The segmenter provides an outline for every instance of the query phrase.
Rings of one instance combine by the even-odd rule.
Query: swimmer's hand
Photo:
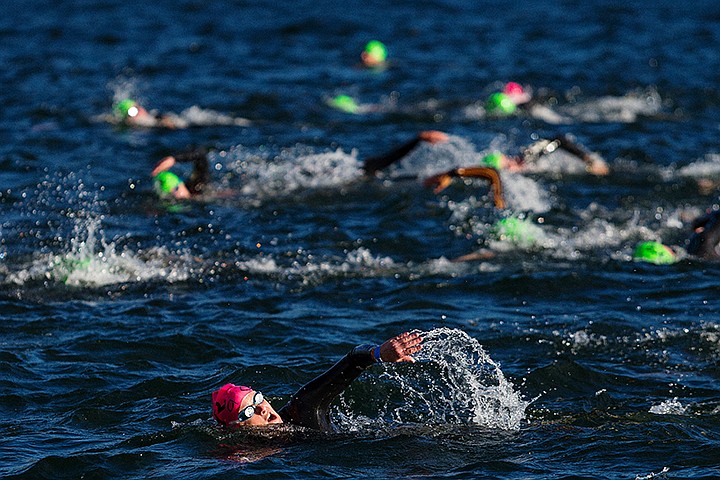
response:
[[[454,169],[449,171],[439,174],[434,175],[424,180],[423,185],[426,187],[433,187],[433,193],[438,194],[444,190],[452,183],[453,177],[457,176],[457,171]]]
[[[421,344],[423,340],[421,336],[417,333],[405,332],[384,342],[380,347],[380,357],[383,362],[410,362],[414,364],[415,360],[411,355],[420,351],[422,347]]]
[[[177,160],[172,156],[167,156],[162,159],[158,162],[154,168],[151,173],[151,177],[154,177],[160,173],[168,170],[174,166]]]
[[[607,165],[603,159],[599,155],[590,153],[584,156],[583,159],[586,163],[587,167],[586,168],[589,173],[600,176],[604,176],[609,174],[609,169]]]
[[[449,140],[449,136],[445,133],[440,131],[431,130],[429,131],[423,131],[418,134],[418,138],[423,141],[433,144],[440,143],[444,143]]]

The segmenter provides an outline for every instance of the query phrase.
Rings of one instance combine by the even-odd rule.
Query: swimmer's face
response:
[[[253,390],[246,395],[241,404],[239,412],[243,412],[248,407],[254,407],[254,414],[248,419],[243,421],[239,421],[234,425],[243,426],[262,426],[277,423],[283,423],[281,418],[269,403],[268,401],[264,399],[255,405],[254,400],[257,392]]]

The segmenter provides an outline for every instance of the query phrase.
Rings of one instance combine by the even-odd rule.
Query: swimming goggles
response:
[[[238,420],[231,423],[238,423],[243,422],[248,420],[254,416],[256,407],[260,405],[264,400],[263,394],[256,391],[253,396],[252,403],[242,409],[238,413]]]

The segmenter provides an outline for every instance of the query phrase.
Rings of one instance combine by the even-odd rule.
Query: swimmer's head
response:
[[[254,426],[260,426],[272,423],[283,423],[281,418],[264,398],[262,394],[249,387],[236,385],[229,383],[212,393],[212,416],[223,426],[239,426],[243,425]]]
[[[138,104],[134,100],[130,99],[125,99],[115,104],[114,107],[115,112],[123,119],[136,117],[140,112]]]
[[[677,255],[671,248],[659,242],[653,241],[646,241],[637,245],[633,254],[633,259],[637,261],[642,261],[660,265],[676,263],[677,259]]]
[[[481,159],[481,165],[493,168],[497,170],[501,170],[504,166],[504,155],[500,152],[493,152],[486,155]]]
[[[511,96],[516,95],[521,95],[525,93],[524,89],[519,83],[513,82],[508,82],[503,89],[503,93]]]
[[[230,383],[225,385],[218,390],[212,393],[212,413],[214,418],[222,425],[228,425],[238,420],[238,416],[241,405],[244,399],[253,390],[245,386],[237,386]]]
[[[366,45],[364,50],[361,55],[362,61],[366,66],[373,67],[384,64],[387,58],[387,50],[384,44],[377,40],[371,40]]]
[[[536,240],[536,235],[538,228],[528,220],[514,217],[509,217],[498,220],[493,226],[492,232],[495,237],[500,240],[510,241],[515,244],[522,245],[532,245]]]
[[[342,111],[349,113],[358,113],[359,108],[357,104],[353,98],[347,95],[338,95],[330,100],[330,105]]]
[[[512,100],[508,94],[498,92],[489,96],[486,103],[486,111],[489,113],[499,115],[508,115],[514,113],[516,109],[516,104]]]
[[[154,177],[154,188],[157,194],[161,197],[168,197],[173,196],[175,192],[183,183],[183,182],[174,172],[164,171]]]

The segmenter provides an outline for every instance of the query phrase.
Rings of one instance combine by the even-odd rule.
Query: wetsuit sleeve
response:
[[[188,163],[193,162],[193,169],[188,179],[185,183],[189,191],[194,195],[201,193],[210,180],[210,175],[207,152],[204,148],[187,151],[173,156],[177,162]]]
[[[349,386],[364,370],[375,362],[372,352],[373,345],[361,345],[356,347],[327,371],[302,387],[278,413],[284,422],[325,431],[332,431],[329,415],[329,409],[331,402]]]
[[[702,230],[693,234],[690,239],[687,250],[689,254],[697,256],[706,259],[712,259],[716,260],[720,259],[720,254],[716,248],[720,242],[720,212],[713,212],[699,219],[694,222],[694,228]]]
[[[373,174],[387,167],[401,159],[411,152],[422,140],[419,137],[415,137],[414,139],[398,147],[392,151],[382,155],[368,158],[364,161],[363,168],[366,174]]]

